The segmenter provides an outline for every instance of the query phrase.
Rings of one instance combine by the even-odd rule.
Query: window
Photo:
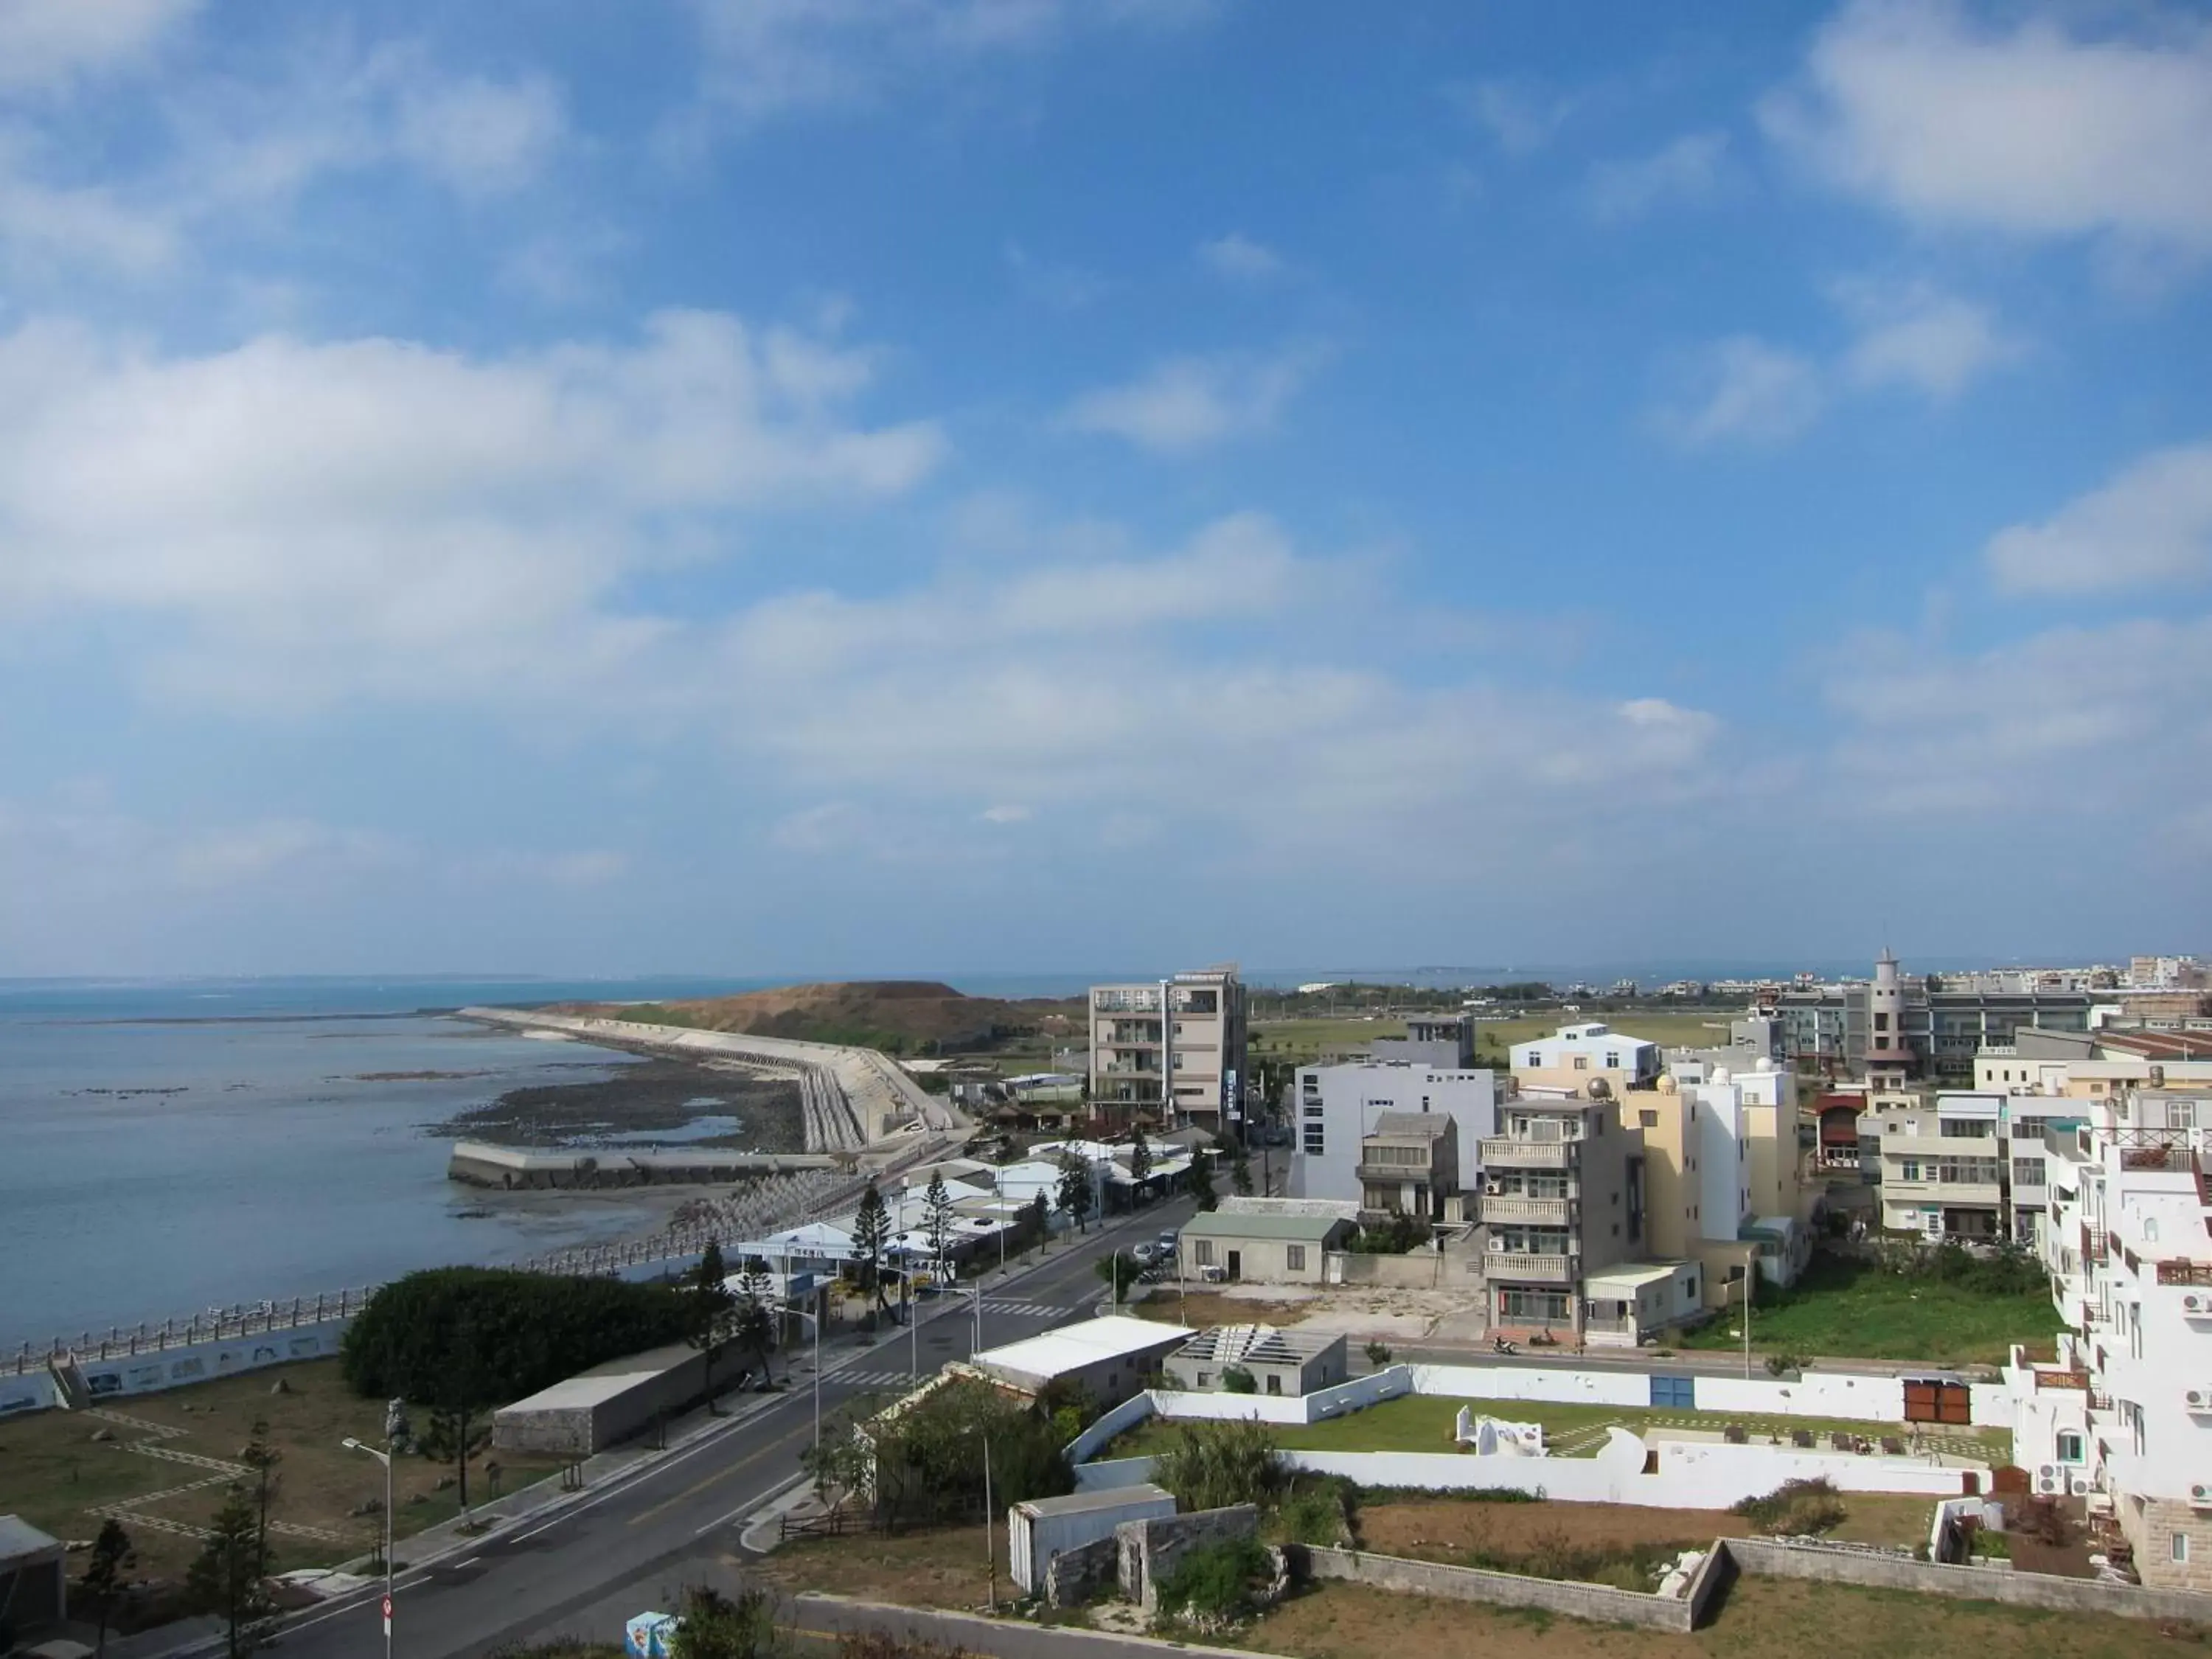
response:
[[[1905,1158],[1899,1162],[1899,1176],[1901,1181],[1917,1182],[1921,1179],[1918,1159]]]
[[[1544,1064],[1540,1052],[1532,1050],[1528,1054],[1527,1064],[1529,1068],[1540,1068]]]
[[[1890,1015],[1885,1012],[1876,1012],[1874,1016],[1874,1029],[1877,1031],[1887,1031],[1890,1028]]]
[[[1620,1063],[1620,1057],[1617,1052],[1607,1052],[1605,1056],[1605,1066],[1607,1069],[1619,1069]]]
[[[1285,1247],[1286,1270],[1301,1273],[1306,1267],[1306,1249],[1304,1246],[1293,1244]]]
[[[2069,1463],[2080,1463],[2083,1462],[2083,1439],[2081,1434],[2069,1431],[2060,1432],[2056,1438],[2056,1454],[2060,1462]]]
[[[2177,1531],[2170,1536],[2170,1560],[2176,1564],[2186,1564],[2190,1559],[2189,1548],[2190,1540],[2188,1534]]]
[[[2017,1158],[2012,1160],[2012,1180],[2015,1187],[2039,1187],[2045,1184],[2044,1160],[2032,1158]]]
[[[1307,1155],[1320,1156],[1325,1154],[1325,1125],[1317,1121],[1308,1121],[1304,1126],[1303,1150]]]
[[[1194,1264],[1202,1267],[1213,1265],[1214,1257],[1212,1242],[1208,1239],[1194,1240]]]
[[[1266,1377],[1266,1393],[1271,1395],[1281,1395],[1280,1376],[1272,1373]]]
[[[1658,1112],[1652,1109],[1644,1109],[1639,1111],[1639,1123],[1641,1127],[1648,1129],[1656,1128],[1658,1124]]]
[[[1579,1071],[1585,1071],[1589,1069],[1589,1057],[1585,1055],[1575,1055],[1573,1059],[1573,1069]]]
[[[1201,1370],[1195,1374],[1195,1385],[1198,1389],[1206,1389],[1210,1384],[1211,1374]]]

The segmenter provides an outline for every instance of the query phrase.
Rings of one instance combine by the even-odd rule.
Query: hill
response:
[[[871,1047],[892,1054],[936,1054],[1036,1048],[1039,1053],[1082,1037],[1082,1000],[1005,1000],[968,996],[942,982],[890,981],[798,985],[727,997],[641,1006],[593,1008],[591,1012],[695,1028]]]

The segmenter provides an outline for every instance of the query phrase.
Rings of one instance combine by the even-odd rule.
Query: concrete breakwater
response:
[[[448,1179],[466,1184],[504,1190],[599,1188],[661,1184],[714,1184],[802,1170],[829,1170],[852,1161],[825,1153],[738,1152],[710,1149],[583,1153],[563,1151],[522,1150],[465,1139],[454,1146],[447,1169]]]
[[[928,1095],[884,1056],[869,1049],[753,1035],[697,1030],[605,1018],[472,1007],[459,1011],[459,1018],[518,1030],[553,1032],[607,1046],[729,1060],[796,1079],[800,1085],[806,1145],[810,1153],[853,1152],[918,1130],[931,1133],[957,1133],[967,1122],[948,1103]]]

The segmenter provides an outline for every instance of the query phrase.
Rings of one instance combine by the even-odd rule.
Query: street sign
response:
[[[382,1599],[381,1607],[384,1632],[387,1637],[391,1634],[393,1607],[392,1597],[387,1594]]]

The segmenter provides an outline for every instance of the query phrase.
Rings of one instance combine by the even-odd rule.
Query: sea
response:
[[[725,994],[792,981],[787,978],[495,979],[398,977],[0,981],[0,1350],[233,1304],[364,1286],[426,1265],[514,1262],[553,1249],[641,1235],[665,1224],[676,1199],[666,1193],[494,1194],[446,1179],[451,1138],[437,1127],[517,1087],[606,1080],[635,1061],[610,1051],[488,1030],[446,1016],[461,1006],[668,1000]],[[1596,981],[1602,970],[1431,968],[1249,971],[1253,983],[1282,986],[1332,978],[1445,985],[1546,976]],[[974,995],[1072,996],[1094,982],[1157,976],[1138,973],[939,975]],[[699,1133],[727,1133],[727,1120],[702,1118]]]

